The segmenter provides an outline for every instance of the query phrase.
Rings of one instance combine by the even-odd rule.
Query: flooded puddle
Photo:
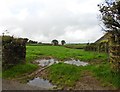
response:
[[[43,67],[52,65],[56,63],[58,63],[60,62],[54,59],[39,59],[41,60],[36,60],[36,61],[39,65]],[[78,66],[87,66],[88,64],[89,63],[78,60],[76,60],[72,59],[74,60],[69,60],[64,62],[64,63],[69,64],[75,65]]]
[[[78,66],[87,66],[89,64],[87,62],[83,62],[79,60],[68,60],[70,61],[66,61],[63,63],[70,64]]]
[[[36,77],[38,78],[34,78],[34,79],[29,81],[27,84],[30,85],[43,88],[48,89],[52,89],[57,86],[51,84],[48,80],[40,79],[42,78]]]
[[[34,86],[43,88],[48,89],[52,89],[58,86],[53,85],[48,81],[50,80],[45,80],[41,78],[37,77],[38,78],[34,78],[34,79],[29,81],[27,84]],[[39,65],[43,67],[52,65],[56,63],[58,63],[60,62],[54,59],[39,59],[41,60],[36,60],[36,61]],[[72,59],[74,60],[69,60],[64,62],[64,63],[69,64],[70,64],[78,66],[85,66],[89,64],[87,62],[83,62],[79,60],[76,60]],[[59,72],[59,71],[58,70],[58,72]]]
[[[44,67],[45,66],[49,66],[56,63],[60,63],[54,59],[42,59],[40,60],[36,60],[37,64],[38,62],[40,66]]]

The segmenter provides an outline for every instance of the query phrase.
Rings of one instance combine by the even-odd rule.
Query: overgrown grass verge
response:
[[[22,75],[23,74],[32,72],[38,68],[38,66],[30,63],[25,63],[27,64],[20,64],[13,67],[8,70],[7,70],[2,73],[2,77],[5,78],[14,78]]]
[[[112,85],[117,88],[120,88],[120,74],[118,73],[113,73],[111,70],[109,62],[105,61],[107,62],[102,62],[99,64],[90,66],[89,68],[88,66],[88,71],[89,69],[94,73],[94,77],[95,76],[102,81],[103,85],[104,86],[108,85]]]

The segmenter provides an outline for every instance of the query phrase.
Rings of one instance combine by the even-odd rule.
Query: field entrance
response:
[[[109,62],[107,62],[108,57],[107,54],[103,53],[94,52],[88,51],[84,51],[84,49],[75,49],[67,48],[63,46],[27,46],[26,57],[27,62],[24,65],[22,64],[15,66],[12,68],[4,72],[3,75],[4,78],[8,79],[8,78],[16,81],[21,82],[27,85],[29,85],[27,83],[37,78],[39,80],[40,78],[41,83],[41,85],[44,80],[48,80],[50,84],[55,85],[53,88],[49,88],[52,89],[57,89],[72,90],[76,89],[77,90],[100,90],[117,89],[120,85],[119,79],[119,75],[112,75],[111,71],[110,70],[110,66]]]

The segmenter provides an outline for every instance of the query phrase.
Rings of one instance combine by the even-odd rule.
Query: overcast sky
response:
[[[80,43],[83,42],[93,42],[95,41],[103,35],[103,33],[99,25],[99,20],[97,17],[99,13],[98,9],[97,4],[101,3],[102,0],[0,0],[0,32],[1,34],[4,30],[8,30],[10,35],[14,35],[16,37],[23,37],[27,38],[41,42],[51,42],[51,40],[55,39],[59,40],[59,41],[63,39],[67,42],[69,43],[76,42]]]

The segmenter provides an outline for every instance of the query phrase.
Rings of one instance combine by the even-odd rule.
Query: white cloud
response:
[[[102,35],[102,33],[100,27],[98,26],[98,22],[97,15],[98,11],[97,4],[101,2],[101,0],[0,0],[0,31],[1,33],[5,30],[7,29],[9,31],[11,35],[14,35],[18,37],[27,37],[30,39],[36,40],[44,42],[49,42],[53,39],[57,39],[59,40],[64,39],[69,42],[85,42],[98,40],[96,39]]]

